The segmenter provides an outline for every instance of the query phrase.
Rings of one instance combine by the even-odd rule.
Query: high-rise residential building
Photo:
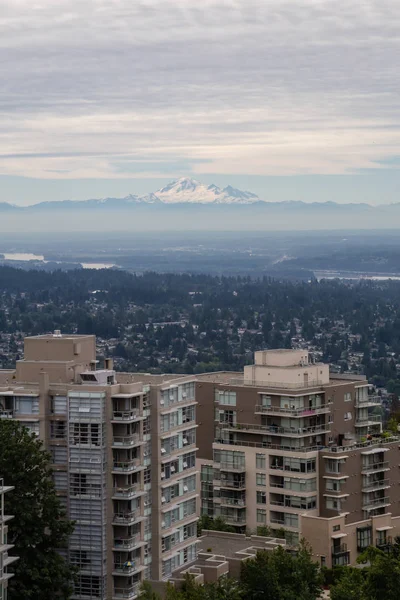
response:
[[[400,530],[400,439],[382,433],[380,398],[370,393],[370,386],[363,376],[330,374],[328,365],[312,362],[306,350],[269,350],[255,353],[255,364],[244,367],[244,373],[221,372],[197,376],[196,397],[198,404],[198,458],[201,470],[202,513],[213,517],[220,516],[238,532],[271,530],[272,534],[284,534],[289,544],[296,544],[303,535],[311,544],[318,560],[327,566],[354,563],[359,552],[371,544],[384,548]],[[210,443],[211,432],[214,428],[214,441]]]
[[[18,557],[9,555],[9,551],[13,548],[13,545],[9,544],[7,539],[8,531],[8,527],[7,523],[13,518],[11,515],[6,515],[4,511],[4,497],[6,493],[15,489],[11,486],[5,486],[3,480],[0,478],[0,521],[1,519],[0,528],[0,600],[7,600],[7,595],[8,581],[13,575],[8,572],[8,566],[18,560]]]
[[[196,407],[194,378],[186,376],[159,376],[119,373],[117,378],[111,359],[98,369],[94,336],[64,335],[57,331],[52,335],[25,338],[24,359],[17,362],[15,370],[0,371],[0,417],[19,420],[42,440],[52,456],[56,490],[70,518],[75,521],[75,528],[65,554],[67,559],[78,567],[79,572],[73,597],[77,600],[132,600],[138,596],[140,584],[143,580],[167,580],[173,571],[194,561],[197,555],[197,524],[199,510],[198,475],[196,468]]]
[[[200,507],[203,514],[221,517],[239,533],[284,535],[288,545],[295,545],[302,535],[312,544],[315,558],[327,566],[354,563],[360,550],[371,544],[385,548],[400,531],[400,439],[382,434],[379,397],[372,395],[365,377],[329,373],[328,365],[313,362],[305,350],[269,350],[255,353],[255,364],[246,366],[243,373],[223,372],[198,375],[156,375],[115,372],[110,358],[99,369],[94,336],[55,334],[25,338],[24,360],[17,361],[15,370],[0,371],[0,417],[17,419],[40,437],[52,455],[56,490],[75,526],[65,557],[80,569],[73,598],[77,600],[135,600],[142,580],[165,581],[195,566],[198,554],[197,523]]]

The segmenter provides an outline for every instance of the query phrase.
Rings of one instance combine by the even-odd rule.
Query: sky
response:
[[[200,0],[7,0],[0,0],[0,75],[0,201],[25,205],[44,200],[80,199],[150,192],[183,175],[205,182],[248,189],[268,201],[286,200],[387,203],[400,201],[400,70],[397,63],[400,52],[400,3],[393,0]]]

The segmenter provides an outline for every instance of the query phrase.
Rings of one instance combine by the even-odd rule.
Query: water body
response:
[[[400,281],[400,275],[391,273],[385,274],[357,273],[359,272],[345,272],[323,271],[315,271],[314,273],[317,280],[327,279],[362,280],[364,279],[378,281],[385,281],[389,280]]]
[[[44,256],[42,255],[37,255],[30,253],[3,253],[4,258],[5,260],[24,261],[29,261],[33,260],[40,261],[44,262]]]
[[[44,255],[37,255],[30,253],[3,253],[4,259],[11,261],[37,261],[45,263],[50,262],[44,260]],[[116,266],[115,264],[107,263],[76,263],[81,265],[85,269],[108,269]],[[63,261],[55,261],[59,264],[62,264]]]

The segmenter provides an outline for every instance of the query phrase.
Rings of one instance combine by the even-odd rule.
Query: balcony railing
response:
[[[130,410],[118,411],[114,411],[113,414],[113,420],[116,421],[131,421],[137,419],[141,417],[141,411],[138,409],[132,409]]]
[[[140,485],[132,485],[132,486],[124,487],[114,487],[113,490],[113,497],[117,498],[126,499],[130,499],[134,497],[143,491]]]
[[[235,463],[228,461],[220,461],[222,462],[215,461],[215,464],[218,465],[221,470],[228,471],[232,471],[245,472],[246,468],[244,463],[242,464]]]
[[[138,509],[137,511],[122,513],[115,513],[113,517],[113,523],[121,525],[129,525],[134,523],[137,519],[141,517],[140,511]]]
[[[227,505],[240,507],[244,507],[246,503],[244,498],[240,499],[237,498],[223,497],[222,496],[218,498],[214,498],[215,501],[219,500],[221,505]]]
[[[113,594],[113,598],[117,600],[135,600],[138,596],[140,592],[140,583],[133,586],[124,588],[115,588]]]
[[[280,414],[289,415],[292,417],[310,417],[316,415],[325,413],[330,412],[330,407],[327,405],[325,405],[313,408],[304,407],[300,408],[283,408],[275,406],[256,405],[255,409],[255,413],[270,414]]]
[[[241,525],[246,523],[246,516],[242,516],[232,515],[221,514],[222,519],[228,524]]]
[[[113,546],[116,550],[127,551],[134,549],[138,544],[141,540],[140,539],[140,535],[136,535],[129,538],[118,538],[114,539],[113,544]]]
[[[4,409],[0,411],[0,419],[13,419],[14,417],[14,412],[12,409],[8,410],[7,410]]]
[[[364,510],[368,510],[376,508],[380,506],[389,505],[390,503],[389,497],[382,497],[376,499],[363,501],[363,503],[362,507]]]
[[[125,436],[114,436],[113,439],[112,444],[113,446],[124,447],[132,447],[139,444],[141,442],[140,435],[138,434],[131,434],[133,435]]]
[[[373,481],[366,484],[363,484],[362,488],[363,492],[365,490],[370,490],[379,489],[383,488],[390,487],[390,484],[388,479],[383,479],[381,480]]]
[[[343,543],[343,544],[332,545],[332,556],[337,556],[341,554],[346,553],[348,552],[347,548],[347,544]]]
[[[140,560],[136,559],[126,561],[122,563],[114,563],[114,572],[119,575],[124,575],[128,576],[133,574],[142,566]]]
[[[323,424],[310,427],[281,427],[277,425],[242,424],[233,425],[223,423],[219,424],[221,429],[227,429],[240,432],[268,434],[279,435],[283,435],[293,437],[309,436],[310,435],[322,433],[327,433],[330,429],[330,424]]]
[[[321,387],[325,383],[320,379],[294,383],[284,382],[260,381],[250,380],[246,380],[242,377],[240,378],[233,378],[229,380],[230,385],[271,389],[306,389],[316,387]]]
[[[213,484],[214,487],[228,488],[239,489],[245,489],[246,485],[245,480],[239,481],[230,480],[222,479],[214,479]]]
[[[367,464],[362,466],[361,471],[361,472],[366,474],[370,472],[376,472],[383,471],[389,469],[389,462],[387,461],[383,461],[385,462],[380,462]]]
[[[140,467],[142,462],[138,459],[131,459],[133,460],[119,461],[114,461],[112,470],[118,472],[129,472],[134,471]]]
[[[369,396],[364,398],[358,399],[356,399],[356,407],[371,406],[380,406],[382,403],[382,399],[381,397],[377,395],[372,395],[374,396]]]
[[[369,424],[382,424],[382,417],[379,415],[367,415],[369,416],[361,417],[357,417],[355,423],[356,426],[365,426]]]

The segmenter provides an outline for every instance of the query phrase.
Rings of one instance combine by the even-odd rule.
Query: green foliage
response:
[[[331,600],[364,600],[364,578],[362,570],[346,566],[337,583],[331,588]]]
[[[265,551],[258,552],[254,559],[246,561],[242,566],[241,580],[245,593],[246,600],[294,600],[316,600],[321,594],[321,575],[318,564],[312,561],[310,548],[302,541],[297,555],[290,554],[280,547],[271,552]]]
[[[201,585],[195,583],[193,576],[187,574],[180,590],[171,584],[167,584],[166,591],[165,600],[244,600],[243,591],[238,581],[236,580],[223,577],[216,583],[208,583]],[[149,597],[146,597],[146,600],[154,600]]]
[[[141,600],[161,600],[161,596],[152,590],[151,583],[147,581],[144,581],[141,585],[140,589],[139,598]]]
[[[390,552],[384,552],[376,548],[372,547],[367,548],[358,558],[358,562],[364,565],[363,568],[357,568],[345,567],[342,571],[340,576],[331,589],[331,600],[396,600],[399,598],[400,582],[400,551],[396,540]]]
[[[197,524],[197,530],[198,536],[202,535],[202,531],[205,530],[220,531],[224,532],[235,533],[235,528],[229,525],[220,517],[213,518],[206,515],[202,515],[199,520]]]
[[[69,536],[73,530],[73,524],[67,520],[54,488],[48,453],[43,451],[42,443],[17,421],[0,420],[0,473],[6,485],[14,486],[15,489],[5,495],[5,513],[15,516],[9,523],[8,541],[15,546],[12,553],[20,557],[18,562],[13,565],[15,576],[9,581],[8,600],[54,600],[55,598],[65,600],[70,597],[74,571],[55,549],[66,546]]]

